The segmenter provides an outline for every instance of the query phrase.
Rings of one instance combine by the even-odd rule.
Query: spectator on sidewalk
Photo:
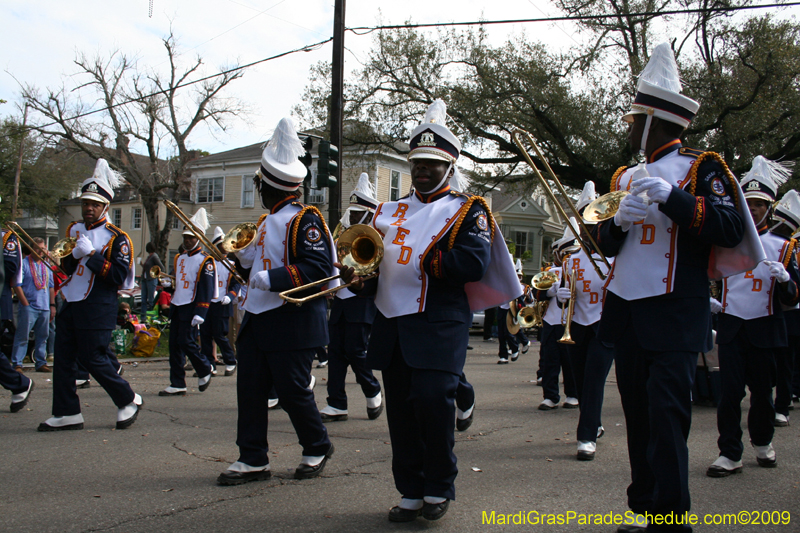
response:
[[[46,346],[49,335],[49,324],[55,317],[56,310],[53,278],[50,269],[41,259],[41,255],[46,252],[46,247],[42,238],[36,236],[34,243],[38,249],[33,253],[29,253],[22,263],[22,281],[14,283],[13,288],[19,300],[19,306],[12,358],[13,365],[19,369],[27,352],[30,332],[34,330],[35,344],[33,356],[37,372],[53,372],[47,364],[46,355]]]
[[[149,255],[142,264],[141,289],[141,323],[146,323],[146,313],[155,307],[155,297],[158,280],[150,276],[150,269],[154,266],[158,266],[162,272],[166,271],[164,266],[160,259],[152,242],[148,242],[145,247],[146,251]]]

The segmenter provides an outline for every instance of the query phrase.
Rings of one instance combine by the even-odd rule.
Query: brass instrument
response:
[[[332,237],[335,243],[338,240],[344,230],[343,226],[342,225],[340,221],[335,228],[332,234]]]
[[[536,312],[534,308],[528,307],[527,306],[520,309],[517,318],[517,320],[521,328],[529,328],[534,326],[536,322]]]
[[[65,257],[71,254],[77,242],[77,239],[73,237],[68,237],[58,241],[54,246],[50,253],[55,258],[60,259]]]
[[[18,238],[19,242],[24,245],[37,260],[43,262],[53,272],[57,271],[67,277],[67,274],[56,262],[53,256],[46,250],[41,250],[39,247],[26,231],[14,221],[7,221],[4,226]],[[72,239],[74,242],[68,253],[71,253],[74,246],[75,239]],[[58,242],[56,246],[66,240],[67,239]],[[67,254],[56,256],[60,258]]]
[[[576,295],[576,289],[577,285],[575,282],[577,273],[574,265],[571,272],[570,287],[570,297],[566,312],[565,331],[561,339],[556,342],[566,344],[575,344],[575,342],[571,336],[571,326],[574,310]],[[563,307],[562,309],[562,322],[563,320]]]
[[[620,190],[618,191],[612,191],[599,197],[586,206],[584,210],[584,220],[595,223],[604,221],[613,218],[618,210],[622,199],[629,194],[630,191]]]
[[[558,275],[551,271],[544,271],[537,274],[532,278],[531,283],[532,287],[538,290],[546,290],[550,288],[559,281]]]
[[[547,161],[531,134],[521,129],[515,129],[512,133],[512,139],[519,149],[521,154],[534,171],[552,203],[567,222],[581,248],[589,259],[601,280],[605,280],[606,276],[602,271],[583,241],[580,231],[576,228],[572,227],[567,214],[556,198],[554,193],[541,172],[536,166],[522,141],[523,137],[527,138],[536,155],[543,163],[548,173],[575,217],[580,228],[582,229],[608,270],[610,270],[610,265],[583,222],[583,219],[568,196],[566,191]]]
[[[175,281],[175,277],[165,273],[161,272],[159,265],[155,265],[149,270],[149,274],[151,278],[160,280],[163,278],[167,278],[173,281],[173,285]]]
[[[520,329],[520,325],[517,319],[517,315],[518,311],[516,303],[516,299],[509,302],[509,309],[506,315],[506,324],[507,330],[512,336],[518,333]]]
[[[343,266],[355,268],[355,275],[360,276],[362,280],[373,277],[384,255],[384,247],[382,238],[378,232],[370,226],[362,224],[358,224],[349,227],[342,232],[337,242],[337,258]],[[342,276],[336,275],[327,278],[282,292],[278,295],[283,299],[300,306],[307,301],[315,299],[319,297],[337,292],[352,285],[353,281],[349,283],[325,290],[303,298],[293,298],[288,295],[298,292],[304,291],[316,286],[323,285]]]
[[[236,280],[243,285],[248,283],[238,273],[233,264],[228,261],[224,258],[219,250],[190,219],[178,206],[169,200],[164,199],[164,202],[166,206],[187,228],[201,243],[212,257],[230,271]],[[223,239],[223,249],[227,252],[233,252],[241,250],[250,245],[255,239],[257,233],[257,229],[253,223],[246,223],[238,225],[225,235]]]

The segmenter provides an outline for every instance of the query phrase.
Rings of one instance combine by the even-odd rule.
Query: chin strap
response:
[[[759,221],[755,224],[756,228],[759,228],[764,222],[770,214],[771,210],[772,209],[768,209],[767,211],[760,221]]]
[[[642,136],[641,140],[641,144],[639,152],[642,156],[645,156],[645,162],[646,160],[646,147],[650,129],[652,124],[653,110],[648,108],[648,112]]]
[[[429,193],[427,194],[432,194],[439,190],[444,184],[448,178],[450,172],[453,168],[453,162],[451,162],[448,167],[448,168],[444,174],[444,176],[442,179],[434,189]]]

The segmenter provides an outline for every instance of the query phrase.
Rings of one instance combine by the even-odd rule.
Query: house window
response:
[[[117,227],[121,227],[121,208],[115,208],[113,209],[112,210],[112,217],[111,215],[112,220],[112,224]]]
[[[241,208],[254,208],[254,184],[252,176],[242,176],[242,189]]]
[[[224,177],[216,177],[214,178],[202,178],[198,179],[197,198],[198,203],[224,202]]]
[[[395,170],[391,170],[390,195],[390,201],[395,201],[399,199],[400,181],[400,172]]]
[[[142,225],[142,207],[133,207],[132,210],[132,216],[131,229],[141,229]]]
[[[517,231],[514,238],[515,250],[515,257],[519,258],[523,258],[526,252],[530,249],[529,238],[529,232],[521,232]]]
[[[178,230],[180,227],[179,222],[180,222],[178,218],[177,217],[173,217],[171,230]]]

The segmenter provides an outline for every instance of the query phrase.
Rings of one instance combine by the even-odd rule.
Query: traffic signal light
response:
[[[339,169],[337,161],[339,156],[338,148],[329,141],[319,141],[318,154],[319,155],[317,173],[317,188],[332,187],[336,185],[337,181],[336,177],[338,174]]]
[[[311,181],[311,176],[312,176],[310,168],[313,163],[313,158],[311,154],[311,151],[313,147],[313,140],[310,136],[305,139],[303,146],[305,150],[305,154],[297,158],[306,166],[307,170],[305,181],[310,187]]]

